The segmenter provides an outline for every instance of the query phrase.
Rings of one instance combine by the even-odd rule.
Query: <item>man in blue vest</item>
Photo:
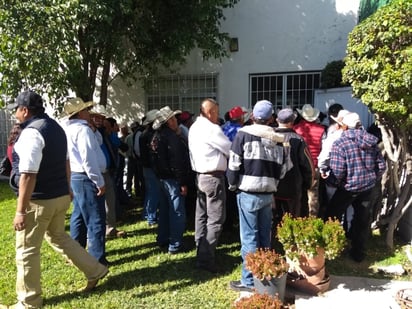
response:
[[[70,204],[71,197],[70,180],[70,167],[67,155],[67,143],[64,131],[57,122],[44,113],[43,101],[40,95],[32,91],[24,91],[17,98],[15,103],[8,105],[8,109],[15,110],[15,117],[21,123],[22,131],[14,146],[13,155],[13,171],[10,181],[11,187],[17,192],[17,206],[13,224],[16,234],[16,253],[17,275],[16,289],[18,302],[11,308],[40,308],[42,304],[40,277],[40,251],[43,238],[58,252],[66,256],[84,273],[88,280],[84,291],[89,291],[95,287],[99,279],[103,278],[108,272],[108,268],[101,264],[84,249],[65,232],[65,216]],[[8,307],[1,304],[2,309]]]

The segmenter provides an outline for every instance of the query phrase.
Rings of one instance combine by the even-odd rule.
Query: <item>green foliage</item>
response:
[[[284,258],[274,250],[270,250],[269,248],[260,248],[255,252],[251,252],[247,254],[245,258],[246,262],[246,268],[252,272],[252,273],[257,279],[261,280],[265,279],[269,281],[273,278],[279,278],[286,274],[288,270],[289,266]]]
[[[187,54],[196,47],[201,49],[205,58],[213,57],[220,58],[226,55],[227,34],[220,32],[219,28],[223,15],[223,9],[233,6],[238,0],[188,1],[174,1],[152,0],[148,1],[128,0],[29,0],[20,1],[0,0],[0,93],[2,97],[13,97],[25,86],[35,89],[40,93],[45,93],[56,99],[64,97],[70,89],[85,100],[92,99],[99,77],[101,81],[100,95],[102,104],[106,103],[108,86],[113,78],[118,75],[129,81],[139,76],[149,77],[161,66],[168,68],[177,63],[183,63]]]
[[[381,8],[374,14],[355,27],[349,36],[345,61],[346,66],[343,70],[343,80],[350,83],[353,88],[354,96],[359,98],[378,115],[380,122],[396,130],[412,132],[412,9],[412,0],[396,0]]]
[[[347,82],[346,84],[342,82],[342,69],[344,68],[345,64],[342,60],[337,60],[339,61],[334,61],[327,63],[321,74],[321,88],[325,89],[327,88],[331,88],[348,86]]]
[[[241,298],[235,302],[232,306],[233,309],[265,309],[269,308],[274,309],[285,309],[290,307],[283,304],[279,298],[270,295],[264,294],[257,294],[257,293],[250,296],[246,296]]]
[[[334,259],[341,253],[345,246],[346,242],[345,232],[339,221],[330,219],[330,217],[325,223],[322,219],[311,216],[294,218],[288,213],[286,213],[277,228],[277,237],[280,243],[282,244],[286,254],[291,260],[298,261],[301,254],[305,253],[310,257],[316,256],[318,248],[323,248],[325,251],[325,259]]]

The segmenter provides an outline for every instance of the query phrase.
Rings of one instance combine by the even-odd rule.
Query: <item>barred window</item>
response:
[[[159,109],[167,105],[173,110],[179,109],[183,111],[184,110],[194,113],[198,113],[200,104],[203,99],[208,97],[216,99],[217,97],[217,74],[209,73],[210,74],[192,75],[175,75],[161,76],[148,82],[148,86],[146,88],[146,98],[148,110],[155,109]]]
[[[257,101],[265,99],[271,101],[273,104],[275,109],[280,109],[288,106],[292,108],[300,108],[305,104],[314,104],[314,91],[320,87],[320,72],[314,72],[282,73],[252,74],[249,76],[250,90],[250,102],[254,105]]]

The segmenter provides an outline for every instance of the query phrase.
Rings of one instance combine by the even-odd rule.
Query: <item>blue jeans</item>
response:
[[[73,193],[73,210],[70,221],[70,233],[72,238],[80,243],[81,246],[88,248],[88,252],[100,262],[105,265],[107,264],[105,249],[105,235],[106,225],[105,200],[104,196],[97,196],[97,189],[94,183],[90,180],[86,174],[80,173],[72,173],[71,178],[71,186]]]
[[[244,192],[237,193],[237,200],[239,212],[240,235],[241,245],[241,254],[243,262],[242,269],[241,283],[246,286],[253,287],[253,275],[245,266],[245,256],[250,252],[254,252],[259,248],[271,248],[271,235],[272,213],[273,194],[252,194]]]
[[[168,248],[169,252],[175,252],[179,250],[183,244],[183,235],[186,225],[186,218],[185,197],[181,195],[179,183],[174,179],[161,179],[162,188],[167,196],[167,203],[161,203],[159,210],[158,235],[158,242],[163,244],[168,243],[169,247]]]
[[[145,191],[144,206],[143,215],[147,220],[149,224],[157,223],[157,211],[162,197],[161,188],[161,184],[159,181],[152,168],[148,168],[144,167],[143,169],[143,173],[145,185]],[[161,202],[164,203],[164,201]]]

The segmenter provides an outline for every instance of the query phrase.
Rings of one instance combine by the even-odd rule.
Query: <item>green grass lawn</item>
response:
[[[229,308],[239,294],[228,289],[228,281],[240,279],[240,247],[238,231],[224,231],[217,253],[218,261],[224,272],[217,275],[195,269],[194,229],[189,229],[185,235],[185,243],[189,250],[185,253],[173,255],[160,251],[156,245],[156,230],[140,220],[140,204],[136,209],[130,210],[124,224],[118,228],[128,231],[128,238],[107,241],[107,256],[111,264],[109,275],[99,283],[98,287],[91,293],[85,294],[77,291],[85,285],[85,278],[76,268],[67,264],[63,257],[56,253],[45,242],[42,248],[42,283],[45,308],[212,308]],[[15,211],[15,198],[5,181],[0,181],[0,207],[2,215],[0,219],[0,304],[15,304],[15,277],[14,246],[15,236],[12,224]],[[381,274],[374,272],[373,267],[379,264],[392,264],[407,261],[399,243],[395,252],[388,252],[383,243],[383,237],[375,234],[371,241],[371,248],[367,260],[361,263],[354,263],[344,255],[334,261],[328,262],[327,268],[330,273],[336,275],[345,275],[364,276],[382,278]],[[395,279],[408,280],[407,276]]]

